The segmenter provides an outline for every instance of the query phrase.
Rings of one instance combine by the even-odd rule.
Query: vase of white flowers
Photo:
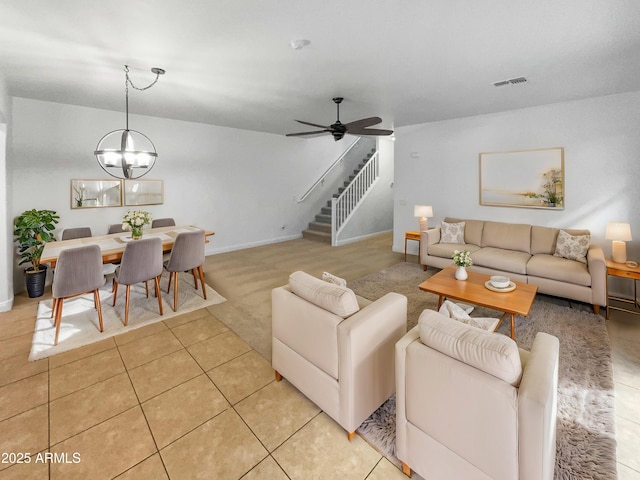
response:
[[[455,273],[455,278],[458,280],[465,280],[468,278],[468,274],[466,268],[472,266],[472,261],[470,252],[466,250],[461,251],[455,250],[452,257],[456,266],[458,267]]]
[[[140,210],[133,211],[129,210],[125,215],[122,222],[122,226],[124,230],[130,230],[132,238],[135,240],[142,238],[142,229],[144,225],[151,223],[151,216],[148,211]]]

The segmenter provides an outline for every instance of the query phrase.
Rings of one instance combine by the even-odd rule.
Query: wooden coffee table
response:
[[[439,295],[438,310],[445,298],[458,300],[504,312],[496,329],[502,322],[505,316],[509,313],[511,322],[511,338],[514,338],[515,330],[515,315],[528,316],[537,291],[537,286],[515,281],[516,289],[510,292],[494,292],[485,287],[485,282],[490,279],[490,275],[469,271],[467,281],[456,280],[454,275],[456,267],[452,266],[442,270],[423,282],[418,286],[422,290]]]

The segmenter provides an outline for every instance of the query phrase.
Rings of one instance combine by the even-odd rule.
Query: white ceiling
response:
[[[640,0],[627,0],[126,0],[0,0],[0,71],[10,95],[124,112],[124,64],[130,65],[132,81],[139,86],[152,82],[151,66],[164,68],[167,72],[154,87],[144,92],[130,91],[130,112],[280,134],[309,130],[294,118],[328,125],[335,120],[334,96],[346,97],[340,111],[343,122],[376,115],[383,117],[382,129],[640,89]],[[495,88],[492,82],[524,75],[529,81],[523,85]],[[290,40],[308,38],[312,45],[300,50],[291,49]]]

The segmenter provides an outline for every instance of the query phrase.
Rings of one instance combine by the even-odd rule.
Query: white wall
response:
[[[316,213],[311,205],[295,202],[304,192],[348,146],[349,142],[334,142],[330,136],[308,139],[288,138],[284,136],[130,114],[130,127],[143,133],[153,140],[159,155],[156,165],[147,177],[164,180],[165,204],[146,207],[154,217],[174,217],[178,223],[197,225],[217,232],[206,249],[208,254],[243,248],[298,237]],[[12,153],[9,159],[9,182],[13,186],[11,218],[30,208],[49,208],[57,211],[61,218],[57,234],[65,227],[90,226],[95,235],[105,234],[109,223],[119,223],[127,208],[70,209],[70,179],[75,178],[110,178],[100,168],[92,154],[98,141],[106,132],[124,127],[124,113],[18,98],[13,98]],[[22,290],[21,268],[14,271],[15,290]]]
[[[11,102],[6,90],[4,79],[0,74],[0,260],[0,304],[0,311],[10,311],[13,304],[13,281],[12,276],[13,268],[11,260],[13,247],[12,236],[12,217],[9,213],[11,208],[10,187],[7,183],[7,177],[8,121],[11,117]]]
[[[404,251],[404,231],[418,229],[418,219],[413,217],[413,204],[433,205],[434,218],[430,219],[430,225],[437,225],[446,216],[526,223],[557,227],[590,229],[593,240],[604,248],[605,254],[610,255],[611,245],[604,237],[607,221],[630,222],[634,241],[628,243],[628,255],[640,261],[640,218],[638,182],[640,178],[640,92],[635,92],[491,114],[406,127],[396,128],[395,163],[396,186],[394,206],[394,251]],[[534,149],[547,147],[564,147],[565,185],[565,210],[551,210],[479,205],[479,152],[487,152]],[[410,242],[410,247],[417,252],[417,242]]]

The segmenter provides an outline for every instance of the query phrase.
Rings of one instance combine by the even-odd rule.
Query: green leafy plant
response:
[[[20,265],[31,262],[33,271],[40,271],[40,259],[46,242],[55,241],[53,233],[55,226],[59,221],[59,217],[54,210],[40,210],[32,209],[24,212],[16,218],[14,225],[14,233],[15,239],[18,243],[18,252],[21,257]]]

